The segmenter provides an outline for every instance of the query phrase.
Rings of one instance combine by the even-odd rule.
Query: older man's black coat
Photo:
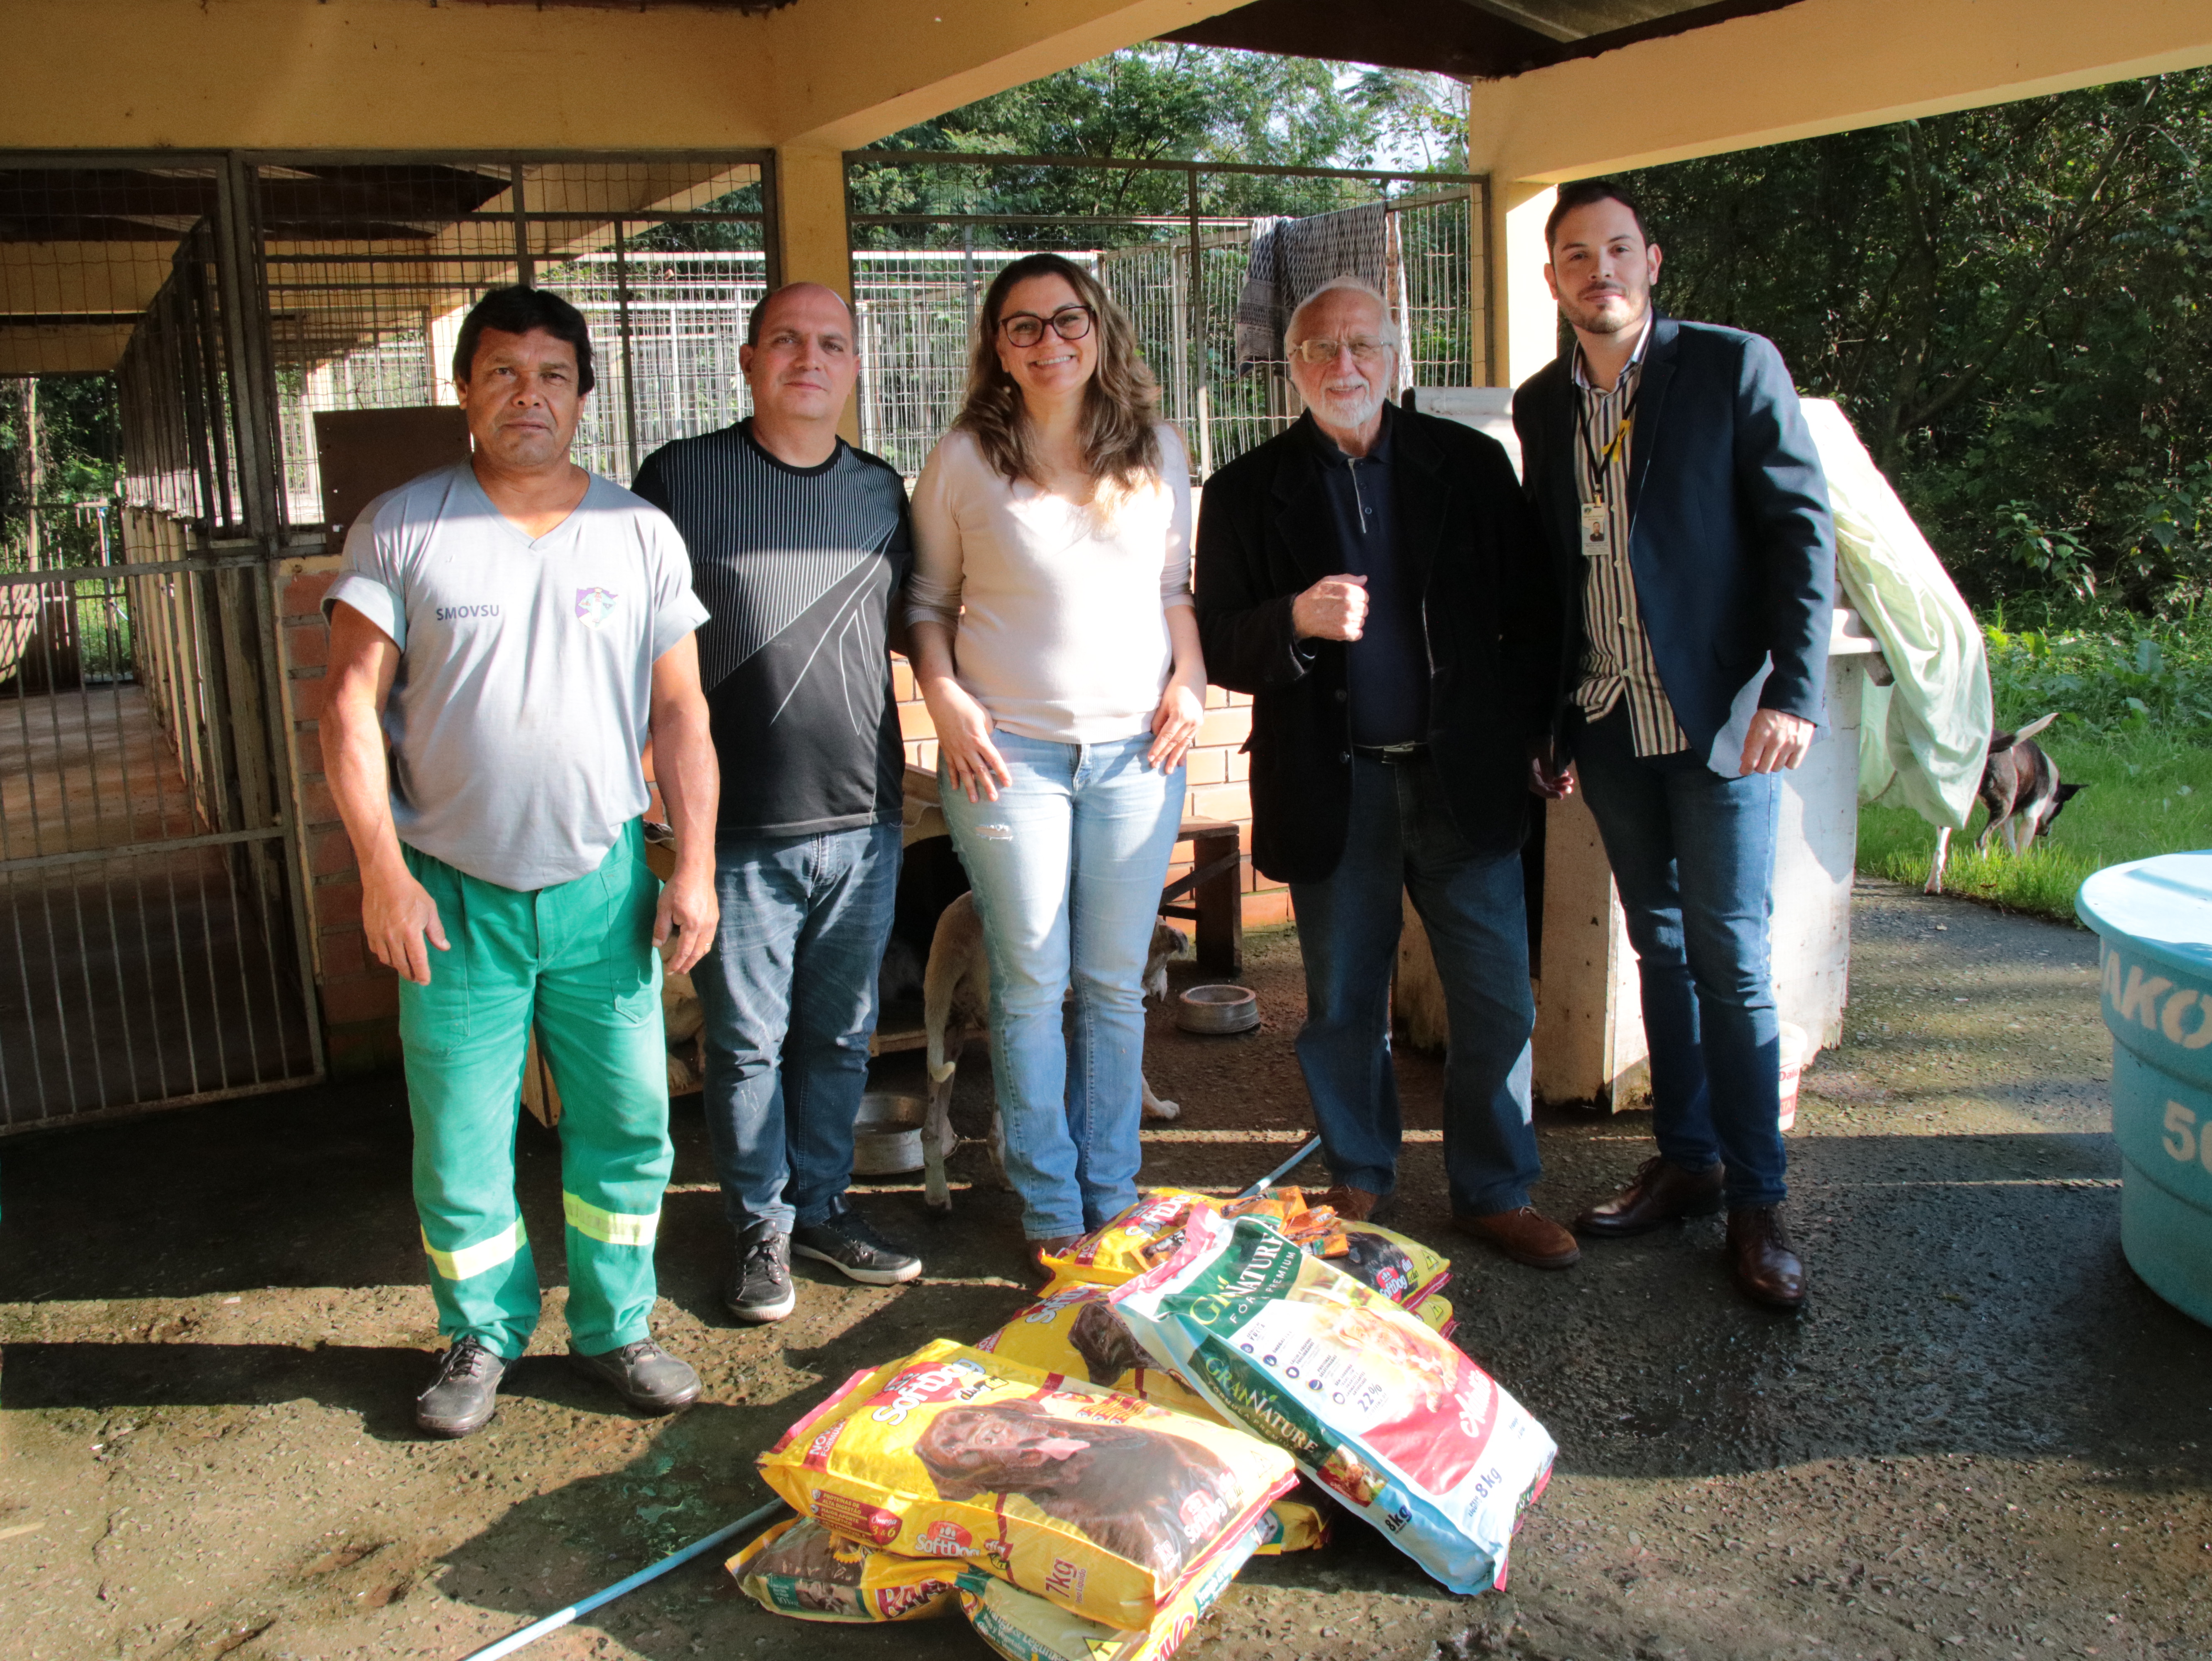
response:
[[[1525,837],[1531,798],[1527,787],[1528,740],[1547,732],[1561,672],[1564,621],[1534,518],[1501,446],[1460,423],[1395,408],[1391,413],[1396,520],[1410,575],[1421,590],[1431,667],[1430,742],[1455,822],[1471,843],[1486,853],[1511,853]],[[1274,881],[1319,881],[1334,873],[1346,842],[1352,752],[1345,643],[1309,640],[1310,665],[1295,649],[1291,611],[1298,593],[1345,569],[1323,482],[1326,462],[1308,417],[1213,474],[1204,487],[1197,538],[1195,599],[1210,680],[1255,696],[1249,750],[1255,866]]]

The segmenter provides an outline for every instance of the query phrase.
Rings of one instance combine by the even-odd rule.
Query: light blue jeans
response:
[[[972,803],[939,771],[944,813],[972,885],[991,969],[993,1065],[1009,1177],[1022,1200],[1024,1235],[1037,1240],[1087,1232],[1134,1202],[1141,1153],[1142,978],[1168,861],[1180,826],[1185,773],[1146,768],[1150,733],[1088,745],[1036,739],[1000,731],[993,737],[1012,776],[996,800]],[[1072,985],[1075,995],[1072,1039],[1063,1028],[1062,1003]]]

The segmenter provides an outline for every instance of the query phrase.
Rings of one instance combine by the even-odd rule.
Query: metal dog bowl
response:
[[[908,1173],[923,1167],[922,1133],[927,1104],[921,1097],[871,1092],[863,1094],[854,1123],[853,1176],[876,1177]]]
[[[1255,994],[1249,988],[1228,984],[1212,984],[1190,987],[1181,994],[1176,1005],[1176,1023],[1182,1030],[1200,1034],[1231,1034],[1253,1030],[1260,1022]]]

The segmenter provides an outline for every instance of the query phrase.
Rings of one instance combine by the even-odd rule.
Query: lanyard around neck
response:
[[[1589,400],[1585,395],[1577,399],[1577,435],[1588,461],[1591,491],[1601,500],[1605,493],[1607,468],[1632,429],[1641,389],[1640,372],[1631,388],[1613,433],[1601,452],[1589,424]],[[1621,371],[1623,377],[1639,370],[1640,362],[1635,359]]]

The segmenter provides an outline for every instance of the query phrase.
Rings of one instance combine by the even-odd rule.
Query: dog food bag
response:
[[[955,1608],[955,1569],[940,1561],[903,1558],[842,1538],[808,1518],[781,1521],[748,1544],[726,1565],[742,1589],[770,1612],[806,1620],[846,1622],[905,1621],[947,1615]]]
[[[959,1603],[975,1630],[994,1650],[1011,1661],[1167,1661],[1188,1640],[1201,1618],[1255,1551],[1264,1529],[1255,1529],[1214,1551],[1184,1581],[1152,1622],[1140,1630],[1120,1630],[1065,1611],[1043,1599],[970,1569],[959,1578]]]
[[[1334,1505],[1302,1480],[1292,1495],[1275,1501],[1262,1521],[1254,1555],[1277,1555],[1318,1548],[1328,1543],[1334,1533]]]
[[[1075,1242],[1064,1255],[1042,1256],[1042,1262],[1058,1281],[1073,1281],[1108,1287],[1115,1287],[1164,1262],[1181,1242],[1182,1225],[1194,1208],[1210,1208],[1215,1203],[1206,1196],[1175,1189],[1145,1189],[1136,1204]]]
[[[1443,1337],[1449,1339],[1456,1325],[1454,1307],[1449,1299],[1439,1294],[1431,1294],[1412,1307],[1412,1313],[1425,1325]]]
[[[1001,1328],[979,1341],[974,1348],[1047,1373],[1074,1378],[1120,1393],[1141,1396],[1153,1404],[1219,1421],[1209,1402],[1139,1346],[1110,1300],[1109,1288],[1079,1281],[1057,1281],[1047,1288],[1038,1303],[1016,1315]]]
[[[1210,1550],[1246,1534],[1295,1480],[1291,1460],[1281,1450],[1237,1429],[939,1340],[902,1360],[854,1378],[796,1425],[759,1462],[767,1482],[795,1510],[845,1537],[904,1556],[968,1563],[1093,1620],[1125,1629],[1148,1628]]]
[[[1370,1222],[1346,1222],[1340,1225],[1349,1245],[1346,1254],[1328,1256],[1331,1264],[1406,1308],[1413,1309],[1432,1295],[1441,1293],[1451,1276],[1451,1260],[1407,1236]]]
[[[1188,1221],[1184,1244],[1166,1264],[1123,1287],[1116,1301],[1132,1331],[1231,1419],[1291,1452],[1308,1475],[1365,1518],[1454,1593],[1472,1594],[1504,1584],[1508,1548],[1521,1511],[1541,1492],[1557,1451],[1553,1439],[1523,1408],[1455,1348],[1373,1289],[1298,1250],[1265,1221],[1198,1213]]]

